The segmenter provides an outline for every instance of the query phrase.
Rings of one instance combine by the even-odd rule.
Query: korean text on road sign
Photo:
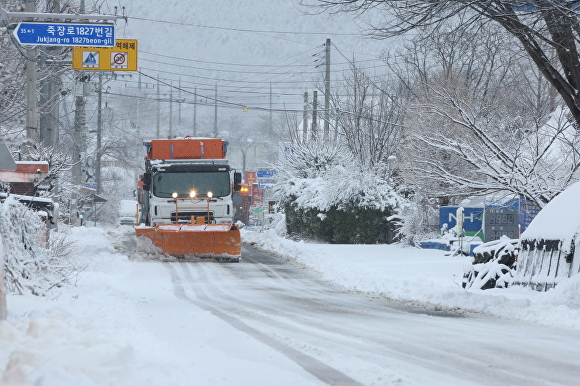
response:
[[[115,44],[115,32],[114,25],[110,24],[88,24],[54,23],[20,22],[14,31],[14,35],[19,42],[24,45],[81,46],[104,47],[113,47]]]

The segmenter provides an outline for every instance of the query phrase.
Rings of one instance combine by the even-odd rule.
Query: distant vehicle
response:
[[[138,211],[138,202],[134,200],[121,200],[119,206],[119,225],[135,225]]]

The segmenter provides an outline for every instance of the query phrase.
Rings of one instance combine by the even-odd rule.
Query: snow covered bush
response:
[[[409,193],[409,203],[402,212],[399,217],[397,235],[399,239],[402,243],[407,244],[417,243],[430,238],[438,238],[439,234],[437,230],[438,224],[439,213],[433,202],[429,199],[425,193],[420,190],[418,191]]]
[[[21,294],[29,293],[34,295],[47,296],[53,289],[62,285],[78,273],[78,268],[73,265],[68,256],[72,250],[72,245],[62,234],[55,234],[47,241],[45,235],[45,224],[40,214],[28,208],[19,202],[12,196],[8,196],[0,206],[0,230],[4,251],[4,270],[6,291]]]
[[[387,218],[400,208],[406,205],[406,201],[398,195],[390,184],[388,176],[380,168],[366,169],[358,164],[339,146],[314,140],[307,143],[294,143],[292,151],[278,167],[281,177],[276,187],[276,196],[285,210],[287,231],[290,236],[306,237],[334,243],[375,243],[383,240],[388,226]]]
[[[510,285],[515,274],[518,254],[519,250],[519,239],[510,239],[506,236],[502,236],[500,239],[479,245],[473,251],[472,265],[465,270],[462,287],[464,288],[485,289],[496,288],[506,288]]]

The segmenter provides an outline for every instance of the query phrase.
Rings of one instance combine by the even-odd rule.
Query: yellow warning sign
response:
[[[137,71],[137,52],[138,43],[136,39],[116,39],[115,47],[73,47],[72,60],[72,68],[76,70],[120,71]]]

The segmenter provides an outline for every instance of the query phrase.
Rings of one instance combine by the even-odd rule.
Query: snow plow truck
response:
[[[241,240],[239,228],[233,223],[233,210],[232,193],[239,190],[241,186],[241,174],[231,169],[226,158],[228,142],[222,139],[185,137],[173,139],[157,139],[143,142],[146,149],[145,164],[145,171],[138,181],[139,224],[134,227],[139,243],[150,243],[161,253],[181,257],[213,258],[220,261],[239,262],[241,255]]]

